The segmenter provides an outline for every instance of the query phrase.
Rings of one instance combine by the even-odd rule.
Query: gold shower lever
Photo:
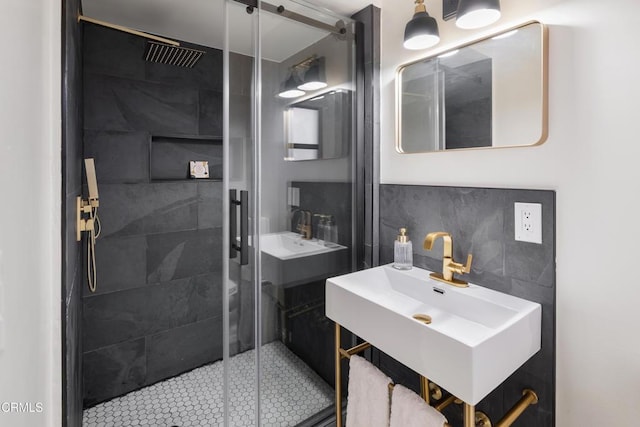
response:
[[[97,237],[100,235],[100,221],[97,213],[99,205],[99,199],[94,159],[88,158],[84,160],[86,175],[88,192],[88,196],[86,200],[80,196],[76,197],[76,240],[81,242],[82,236],[82,232],[88,232],[87,245],[87,269],[88,285],[91,292],[95,292],[97,279],[96,270],[96,258],[95,245]]]
[[[91,214],[93,208],[88,200],[83,200],[81,196],[76,196],[76,241],[81,241],[81,233],[84,232],[93,231],[95,227],[94,226],[94,221],[91,217],[87,218],[83,218],[83,214]]]
[[[89,194],[86,200],[79,196],[76,199],[76,240],[81,241],[81,232],[86,231],[95,231],[95,219],[99,205],[99,198],[94,159],[92,158],[84,159],[88,191]],[[83,218],[83,214],[88,214],[88,218]]]

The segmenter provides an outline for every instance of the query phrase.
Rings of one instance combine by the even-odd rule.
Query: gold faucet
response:
[[[308,240],[312,239],[312,215],[311,211],[307,210],[303,210],[299,212],[301,212],[299,221],[297,225],[297,230],[301,235],[303,239]]]
[[[443,269],[442,273],[431,273],[430,276],[434,279],[458,287],[468,287],[468,282],[454,278],[453,273],[462,274],[469,273],[470,271],[472,260],[472,255],[468,254],[466,265],[453,261],[453,244],[451,235],[446,232],[433,232],[426,235],[423,245],[425,250],[431,250],[436,239],[442,237],[444,245],[443,264]]]

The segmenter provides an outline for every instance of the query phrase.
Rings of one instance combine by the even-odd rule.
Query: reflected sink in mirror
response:
[[[330,243],[324,244],[316,239],[308,240],[302,239],[300,234],[289,232],[281,232],[277,233],[265,234],[261,236],[261,251],[281,260],[285,260],[334,251],[342,249],[346,249],[346,247],[335,243]]]
[[[456,288],[431,279],[428,271],[417,267],[403,272],[387,265],[332,278],[326,281],[326,315],[330,318],[398,361],[434,382],[468,404],[475,405],[492,391],[539,350],[541,345],[541,308],[540,304],[472,284],[467,288]],[[428,324],[424,320],[426,315],[432,321]]]
[[[343,273],[347,271],[350,264],[349,252],[345,246],[334,243],[324,244],[316,239],[305,240],[297,233],[286,231],[261,235],[262,269],[263,279],[277,285],[291,286],[315,280],[322,280],[329,276]]]

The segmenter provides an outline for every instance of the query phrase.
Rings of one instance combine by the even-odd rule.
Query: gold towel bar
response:
[[[342,357],[345,358],[350,359],[351,355],[357,354],[371,347],[371,344],[367,342],[364,342],[350,349],[346,350],[339,348],[339,351]]]
[[[340,329],[341,327],[337,322],[335,325],[335,358],[336,366],[335,370],[336,394],[336,427],[342,427],[342,399],[341,368],[340,363],[342,359],[350,359],[352,355],[358,354],[371,347],[371,343],[365,342],[357,345],[351,348],[346,350],[341,347],[340,337],[341,333]],[[428,380],[421,376],[421,388],[427,392],[424,397],[428,404],[429,395]],[[393,383],[389,383],[388,388],[391,393],[395,385]],[[447,422],[442,427],[452,427]]]
[[[450,405],[455,402],[457,398],[455,396],[451,395],[433,407],[440,412]]]
[[[496,425],[496,427],[507,427],[511,426],[524,411],[530,405],[538,403],[538,396],[532,389],[526,389],[522,391],[523,396],[507,413]]]
[[[365,342],[357,345],[349,349],[345,350],[341,348],[341,326],[335,322],[335,387],[336,427],[342,427],[342,391],[341,362],[343,358],[350,359],[352,355],[359,353],[371,347],[371,343]],[[463,404],[464,423],[464,427],[474,427],[478,426],[487,427],[491,427],[491,423],[488,417],[484,413],[475,411],[475,405],[469,405],[452,395],[432,407],[440,412],[453,403],[459,404]],[[494,427],[509,427],[515,422],[528,406],[538,403],[538,396],[533,390],[525,389],[522,397]],[[428,379],[422,376],[420,376],[422,396],[428,404],[431,392]],[[389,383],[389,391],[393,390],[395,384]],[[443,427],[452,427],[446,422]]]

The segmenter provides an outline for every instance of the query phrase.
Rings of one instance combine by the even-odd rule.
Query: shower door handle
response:
[[[240,192],[240,199],[237,198],[237,190],[231,188],[230,193],[230,248],[229,253],[231,259],[236,258],[238,251],[240,254],[240,265],[248,265],[248,191],[242,190]],[[237,213],[237,208],[240,207],[240,243],[237,239],[238,234]]]

